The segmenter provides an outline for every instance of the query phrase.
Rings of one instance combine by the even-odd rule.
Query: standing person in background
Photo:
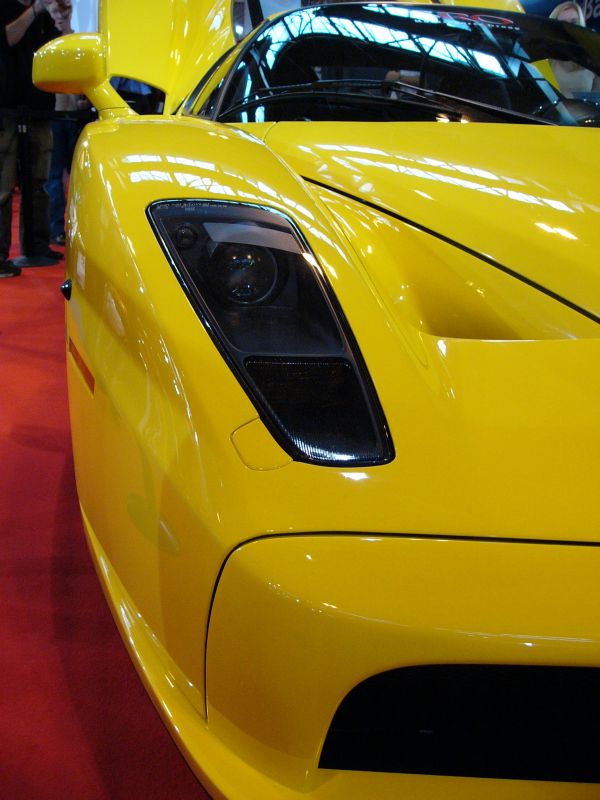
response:
[[[64,181],[65,174],[69,174],[75,146],[81,126],[76,116],[70,117],[69,112],[76,113],[79,109],[79,99],[76,95],[56,94],[55,110],[61,114],[52,120],[52,127],[53,145],[49,178],[46,186],[49,198],[50,242],[61,246],[65,244],[65,227],[64,222],[66,202]],[[65,34],[72,33],[71,20],[65,19],[61,33]]]
[[[0,106],[6,113],[0,112],[1,127],[0,132],[0,277],[14,277],[21,271],[8,260],[11,241],[12,207],[13,191],[18,179],[18,112],[29,118],[27,122],[29,138],[29,165],[32,176],[32,202],[33,210],[32,251],[27,256],[62,257],[49,248],[48,196],[45,187],[49,172],[52,147],[51,116],[54,109],[54,96],[38,90],[32,83],[32,65],[34,52],[44,44],[59,35],[70,25],[70,0],[0,0],[0,46],[1,64],[4,78],[0,86]],[[23,216],[20,218],[21,248],[23,252]]]
[[[566,2],[562,2],[555,6],[549,16],[550,18],[582,26],[586,25],[585,16],[583,10],[575,0],[567,0]]]
[[[600,78],[590,70],[573,62],[554,59],[549,60],[561,92],[568,98],[573,98],[579,93],[600,92]],[[586,24],[585,15],[580,5],[572,0],[567,0],[555,6],[549,16],[552,19],[577,25],[584,27]]]
[[[76,143],[81,127],[80,123],[75,114],[79,109],[79,98],[75,95],[56,94],[55,110],[62,115],[52,120],[53,147],[49,177],[46,188],[49,196],[50,230],[50,239],[51,243],[63,246],[65,242],[65,210],[66,206],[65,175],[70,173],[71,164]],[[68,116],[71,111],[74,117]]]

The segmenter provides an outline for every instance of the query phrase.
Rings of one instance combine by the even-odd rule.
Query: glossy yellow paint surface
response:
[[[403,794],[417,800],[440,798],[451,800],[513,800],[593,800],[599,796],[597,785],[316,770],[304,710],[313,726],[326,717],[317,701],[332,709],[326,686],[339,692],[363,666],[369,646],[374,647],[377,664],[398,663],[393,655],[401,638],[407,661],[435,663],[436,654],[445,660],[452,650],[478,662],[541,664],[549,654],[571,664],[596,664],[600,639],[593,601],[597,599],[597,558],[582,548],[545,547],[517,544],[369,537],[339,537],[316,536],[254,542],[235,551],[227,566],[210,630],[210,678],[215,692],[208,723],[187,695],[185,682],[128,595],[84,515],[89,544],[109,603],[141,677],[180,748],[213,797],[243,800],[247,798],[337,800],[344,798],[394,800]],[[274,734],[281,732],[280,708],[289,692],[289,680],[298,680],[300,702],[286,709],[300,725],[287,732],[273,743]],[[572,598],[556,591],[555,573],[566,565],[583,577]],[[406,594],[413,591],[424,605],[401,605],[400,577]],[[436,602],[438,581],[453,599],[441,607]],[[427,617],[447,626],[435,640]],[[473,580],[484,601],[475,605],[468,593]],[[506,633],[505,615],[519,620],[514,634]],[[540,576],[537,593],[530,592],[530,572]],[[579,602],[588,601],[589,613],[581,619]],[[381,582],[381,558],[385,559],[385,580]],[[318,636],[319,650],[306,646]],[[376,566],[377,574],[369,576],[368,568]],[[258,656],[264,659],[264,670],[256,662]],[[333,665],[338,673],[321,671]]]
[[[349,131],[341,122],[299,127],[300,123],[279,123],[268,132],[265,140],[301,174],[403,216],[489,257],[600,316],[600,276],[595,259],[590,257],[590,244],[600,226],[600,208],[597,203],[597,165],[593,157],[598,132],[592,130],[494,124],[437,125],[413,123],[373,126],[354,124]]]
[[[598,786],[343,772],[317,769],[318,754],[333,712],[347,691],[359,681],[382,670],[418,663],[554,664],[600,666],[599,596],[600,494],[598,487],[600,360],[600,275],[595,257],[600,241],[595,130],[535,128],[529,126],[419,123],[375,125],[294,124],[227,126],[185,117],[118,116],[107,101],[105,119],[88,127],[79,141],[72,172],[69,206],[67,272],[74,286],[67,308],[69,394],[78,489],[92,555],[125,641],[161,713],[193,768],[216,796],[246,800],[390,798],[583,798],[599,797]],[[146,210],[155,200],[201,198],[256,205],[286,214],[302,232],[348,319],[382,404],[396,451],[391,464],[364,468],[319,467],[296,462],[275,442],[192,308],[147,220]],[[94,73],[100,92],[111,72],[153,81],[174,99],[198,67],[183,51],[202,35],[177,16],[166,37],[167,4],[160,4],[161,31],[146,31],[159,55],[154,76],[139,48],[123,53],[126,13],[106,6],[102,31],[77,80]],[[83,42],[68,37],[40,57],[48,86]]]
[[[102,0],[100,8],[100,29],[106,35],[108,71],[110,75],[121,75],[142,81],[163,90],[167,96],[166,111],[176,106],[186,90],[191,90],[194,85],[225,50],[234,44],[231,15],[233,3],[229,0],[129,0]]]
[[[125,116],[134,114],[110,84],[106,60],[106,40],[102,34],[71,34],[52,40],[35,54],[33,66],[33,80],[38,87],[47,91],[69,94],[85,94],[102,117],[108,114],[112,116]]]
[[[38,87],[51,92],[61,91],[65,93],[70,93],[72,83],[80,93],[98,87],[106,78],[106,68],[102,37],[98,34],[85,34],[77,36],[73,35],[59,37],[51,41],[48,46],[40,51],[34,60],[33,79]]]
[[[365,211],[329,192],[304,185],[261,141],[237,130],[194,120],[173,122],[157,119],[104,121],[91,128],[78,147],[71,196],[68,273],[75,283],[67,315],[69,332],[96,379],[93,398],[71,359],[69,369],[72,421],[78,483],[82,506],[111,570],[127,588],[128,597],[160,653],[156,663],[143,651],[144,670],[166,670],[184,697],[192,728],[181,727],[185,750],[202,774],[207,770],[194,726],[206,726],[205,696],[209,709],[207,736],[237,752],[240,745],[220,708],[224,685],[215,685],[215,704],[204,678],[213,651],[234,666],[241,643],[227,638],[227,623],[210,630],[227,640],[204,655],[212,594],[225,558],[245,541],[266,535],[329,531],[366,532],[376,537],[400,533],[599,541],[600,509],[597,474],[599,373],[595,368],[600,350],[593,323],[529,288],[421,232],[391,222],[377,242],[371,232],[359,234]],[[286,212],[300,225],[345,310],[376,385],[396,447],[396,459],[384,467],[358,469],[320,468],[290,461],[274,443],[188,303],[146,220],[145,209],[155,199],[202,196],[243,200]],[[398,299],[404,248],[411,262],[418,257],[423,270],[444,267],[465,284],[454,293],[442,283],[438,300],[428,298],[426,316]],[[460,782],[413,778],[372,776],[381,798],[406,782],[416,796]],[[347,775],[337,775],[314,796],[356,797],[370,791]],[[436,641],[430,620],[421,621],[426,649],[450,660],[465,656],[446,635]],[[526,633],[543,637],[545,628],[513,608],[505,620],[508,639]],[[243,759],[259,777],[268,759],[263,748],[242,748]],[[572,595],[573,606],[554,609],[550,619],[565,633],[580,602]],[[468,596],[479,596],[478,584],[487,575],[478,555],[464,567],[473,577]],[[296,767],[272,765],[271,797],[284,797],[277,779],[289,780]],[[581,573],[556,556],[557,584],[579,582]],[[536,545],[513,549],[516,571],[537,560]],[[376,269],[366,257],[369,245],[397,255],[386,271],[382,258]],[[260,790],[220,789],[228,797],[269,797],[259,780]],[[505,640],[493,639],[485,658],[506,660]],[[580,583],[591,590],[585,608],[596,611],[599,602],[591,578]],[[266,649],[255,624],[246,629],[262,655]],[[234,694],[241,715],[252,713],[252,700]],[[585,614],[575,635],[595,639],[596,628],[585,631]],[[451,326],[453,304],[464,320],[460,331]],[[514,796],[544,796],[529,783]],[[532,587],[540,586],[532,565],[523,573]],[[433,604],[446,596],[446,588],[431,586]],[[278,615],[267,613],[263,624],[266,638]],[[470,279],[477,283],[470,306],[464,299]],[[292,683],[292,673],[284,670],[277,678],[280,686]],[[479,304],[477,288],[492,293],[488,303]],[[416,284],[415,296],[425,298],[429,284]],[[284,657],[287,644],[274,647],[273,657]],[[540,649],[551,664],[558,651]],[[404,663],[405,649],[398,645],[396,663]],[[228,599],[218,588],[216,610]],[[535,313],[530,321],[525,313],[530,300]],[[246,786],[246,768],[235,776]],[[380,658],[373,658],[372,671],[382,668]],[[376,591],[365,578],[365,594]],[[539,544],[540,560],[550,548]],[[254,606],[254,594],[241,605]],[[579,659],[577,647],[566,658]]]
[[[403,666],[452,663],[586,666],[600,659],[600,621],[598,617],[600,550],[512,543],[469,542],[438,539],[324,535],[269,539],[244,545],[230,557],[221,578],[209,629],[207,678],[208,718],[217,735],[237,752],[288,787],[309,792],[332,777],[317,768],[322,742],[338,705],[353,687],[370,675]],[[567,597],[557,589],[557,571],[579,576]],[[527,798],[527,783],[521,788]]]

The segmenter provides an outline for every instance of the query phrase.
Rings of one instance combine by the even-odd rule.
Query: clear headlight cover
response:
[[[183,200],[155,202],[148,211],[152,226],[186,294],[206,328],[276,440],[295,460],[326,465],[362,466],[386,463],[394,457],[385,419],[373,385],[346,320],[312,253],[290,220],[282,214],[259,207],[228,202]]]

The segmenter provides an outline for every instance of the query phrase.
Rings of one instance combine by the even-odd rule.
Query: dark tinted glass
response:
[[[291,12],[261,30],[243,52],[216,104],[213,97],[200,112],[227,122],[255,122],[285,120],[355,120],[386,121],[439,119],[441,113],[451,120],[530,122],[594,126],[600,124],[600,35],[579,26],[518,14],[470,9],[418,7],[372,3],[307,8]]]

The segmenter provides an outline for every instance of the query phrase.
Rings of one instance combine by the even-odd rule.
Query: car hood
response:
[[[364,231],[361,251],[349,235],[376,216],[368,207],[301,181],[290,166],[325,183],[319,165],[334,162],[318,135],[328,129],[308,122],[286,128],[305,144],[280,139],[279,155],[263,143],[269,123],[243,129],[188,117],[175,119],[125,118],[97,123],[88,136],[88,150],[76,160],[78,196],[98,198],[102,204],[92,216],[73,203],[69,255],[76,290],[68,312],[78,314],[86,276],[94,269],[104,276],[119,314],[106,307],[106,335],[98,345],[94,320],[75,341],[95,376],[97,388],[120,398],[116,411],[153,431],[174,431],[163,459],[182,486],[182,497],[208,497],[206,507],[220,514],[228,552],[245,538],[276,532],[336,531],[562,541],[600,541],[598,398],[600,394],[598,325],[460,250],[401,223]],[[313,251],[362,354],[386,418],[397,457],[388,464],[364,468],[325,468],[292,461],[262,423],[257,411],[206,334],[149,226],[145,209],[168,198],[222,200],[267,207],[291,217]],[[520,336],[488,335],[499,301],[480,314],[470,337],[456,331],[456,325],[479,312],[480,291],[489,296],[479,274],[487,271],[507,286],[505,309],[519,307],[529,328]],[[420,294],[433,296],[433,313],[456,314],[424,329],[415,326],[401,307],[406,284],[426,273],[431,277]],[[539,300],[553,307],[544,319],[567,312],[594,330],[588,335],[529,335],[532,307]],[[457,262],[472,305],[452,288],[436,294],[445,265]],[[156,389],[152,420],[147,424],[147,362],[153,363],[150,384]],[[213,487],[199,487],[198,480],[217,463],[225,465]],[[424,137],[427,126],[397,126],[396,131],[407,138],[403,150],[410,153],[409,128]],[[245,479],[244,503],[230,504]],[[105,286],[88,280],[85,298]],[[376,147],[374,130],[371,142],[363,135],[361,147]],[[406,181],[402,196],[417,195]],[[139,398],[140,406],[130,412],[131,396]],[[400,255],[392,268],[385,255]],[[445,224],[442,206],[438,203],[440,225]],[[393,295],[388,286],[395,281],[399,287]],[[346,125],[353,138],[361,131]],[[343,212],[334,219],[332,205]],[[83,250],[84,239],[96,244]]]
[[[594,154],[598,133],[592,130],[537,125],[396,123],[384,124],[279,123],[269,128],[264,141],[302,177],[381,208],[487,259],[595,318],[600,317],[600,272],[597,255],[600,238],[600,204],[598,197],[600,166]]]

